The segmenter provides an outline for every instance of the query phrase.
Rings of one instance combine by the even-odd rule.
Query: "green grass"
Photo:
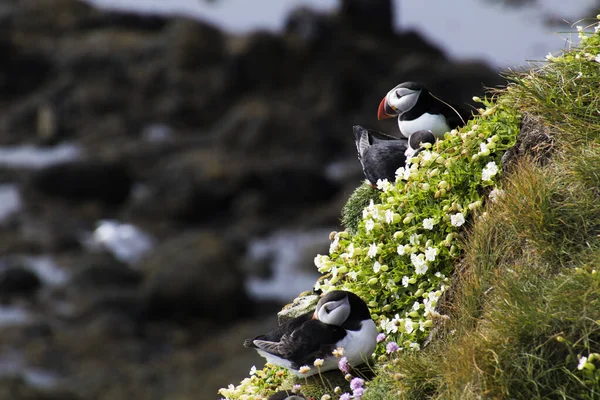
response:
[[[341,214],[346,231],[335,234],[329,255],[318,255],[314,261],[323,276],[316,285],[323,290],[350,289],[367,301],[373,317],[389,340],[404,348],[388,356],[384,342],[376,348],[375,378],[367,384],[363,400],[423,399],[600,399],[600,292],[600,143],[600,33],[583,34],[582,43],[525,74],[511,74],[509,87],[483,100],[479,116],[457,132],[452,132],[414,160],[413,167],[394,184],[380,192],[364,184],[352,196]],[[282,370],[269,366],[236,389],[226,393],[231,398],[260,398],[278,388],[293,385]],[[315,378],[309,393],[317,398],[326,393],[337,399],[329,384],[321,388]],[[503,155],[508,149],[512,155],[503,172]]]

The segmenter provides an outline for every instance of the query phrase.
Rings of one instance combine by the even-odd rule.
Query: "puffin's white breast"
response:
[[[407,138],[415,132],[421,130],[430,130],[436,138],[441,138],[444,134],[450,130],[445,117],[440,114],[435,114],[423,113],[420,117],[413,120],[402,120],[398,119],[399,128],[402,134]]]

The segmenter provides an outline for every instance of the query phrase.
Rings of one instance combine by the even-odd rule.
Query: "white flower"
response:
[[[420,350],[420,346],[419,343],[416,343],[414,342],[410,344],[409,347],[412,350],[416,350],[416,351]]]
[[[318,358],[316,359],[315,359],[314,363],[313,363],[315,367],[319,367],[323,365],[324,361],[324,359]]]
[[[409,282],[409,278],[408,276],[404,276],[402,279],[402,284],[404,287],[408,287]]]
[[[328,259],[328,256],[318,254],[314,259],[314,263],[318,270],[324,267],[325,267],[325,263]]]
[[[390,224],[393,223],[393,218],[394,214],[393,210],[387,210],[385,214],[385,217],[386,223]]]
[[[358,275],[357,271],[351,271],[347,273],[347,276],[354,280],[356,280]]]
[[[437,248],[429,247],[425,250],[425,259],[428,261],[434,261],[438,252],[438,250]]]
[[[409,240],[410,244],[414,245],[419,244],[419,235],[415,234],[412,234],[409,238]]]
[[[329,250],[330,254],[335,252],[338,249],[340,238],[338,234],[336,234],[334,240],[331,242]]]
[[[391,187],[391,183],[386,179],[378,179],[376,183],[376,185],[378,189],[384,191],[382,192],[387,192],[390,188]]]
[[[398,319],[395,318],[391,320],[390,320],[386,318],[381,322],[382,329],[387,333],[396,333],[398,330]]]
[[[454,226],[458,227],[462,226],[465,222],[465,220],[464,215],[460,212],[457,213],[452,215],[451,216],[451,224]]]
[[[378,251],[377,245],[374,243],[373,243],[369,245],[368,256],[368,257],[373,258],[377,255]]]
[[[554,57],[552,53],[548,53],[545,57],[548,61],[552,61],[555,60],[555,55]]]
[[[396,178],[396,182],[398,182],[400,180],[408,180],[410,175],[410,170],[409,168],[401,167],[397,169],[395,174]]]
[[[494,176],[498,173],[498,167],[494,161],[490,161],[492,162],[487,163],[485,167],[483,168],[482,173],[482,180],[484,181],[488,181]]]
[[[504,194],[504,191],[500,189],[495,188],[490,192],[489,197],[490,201],[492,201],[492,203],[496,203],[500,197],[501,198]]]
[[[374,219],[369,218],[366,222],[365,224],[365,228],[367,232],[369,232],[374,229],[375,224],[373,220]]]
[[[421,160],[426,163],[432,160],[432,155],[431,151],[427,150],[425,150],[421,152]]]
[[[299,371],[301,374],[305,374],[309,372],[311,368],[307,365],[306,365],[299,367]]]
[[[600,54],[599,54],[593,59],[597,62],[600,63]]]
[[[373,270],[376,274],[377,273],[381,270],[381,264],[377,261],[376,261],[373,266]]]
[[[347,251],[346,251],[349,257],[352,258],[354,255],[355,248],[353,243],[350,243],[347,248]]]
[[[400,255],[404,255],[405,253],[405,249],[404,245],[399,245],[397,248],[397,253]]]
[[[420,303],[417,301],[414,302],[412,307],[413,311],[418,311],[420,308]]]
[[[487,147],[486,143],[480,143],[480,153],[484,153],[484,152],[488,151],[488,147]]]
[[[424,229],[431,230],[432,230],[435,224],[435,220],[432,218],[425,218],[423,221],[423,225]]]
[[[407,334],[409,334],[413,332],[414,328],[412,319],[408,318],[407,317],[404,321],[404,327]]]
[[[588,359],[587,357],[582,356],[579,360],[579,362],[577,368],[578,370],[582,370],[584,369]]]
[[[249,372],[249,376],[250,374],[251,376],[256,374],[257,370],[256,366],[254,365],[253,365],[250,370]]]
[[[428,267],[426,263],[424,254],[418,254],[420,255],[412,254],[411,255],[411,261],[415,268],[415,272],[419,275],[421,275],[425,273],[428,269]]]

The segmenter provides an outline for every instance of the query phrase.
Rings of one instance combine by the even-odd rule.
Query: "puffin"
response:
[[[404,137],[409,138],[415,132],[423,130],[432,132],[436,138],[442,138],[444,134],[452,129],[465,125],[466,121],[473,116],[463,108],[449,104],[430,93],[422,84],[414,82],[405,82],[398,85],[388,92],[379,104],[378,111],[378,120],[397,117],[400,131]]]
[[[423,150],[422,143],[435,143],[435,137],[431,131],[425,130],[414,132],[408,140],[404,138],[397,138],[378,131],[366,129],[359,125],[355,125],[353,129],[358,156],[361,165],[366,178],[374,185],[380,180],[386,179],[390,182],[394,182],[397,169],[406,165],[406,160],[417,155],[419,151]]]
[[[353,367],[360,365],[369,359],[375,348],[378,331],[365,302],[358,296],[352,292],[341,290],[335,290],[327,293],[320,298],[314,311],[309,312],[284,323],[268,333],[254,338],[245,340],[244,346],[255,350],[270,363],[287,369],[299,377],[307,377],[321,372],[338,369],[338,360],[331,352],[339,347],[344,348],[344,355]],[[318,367],[314,366],[315,359],[323,359],[323,364]],[[308,371],[299,372],[302,366],[311,367]]]
[[[306,398],[303,394],[299,393],[294,393],[290,391],[286,390],[282,390],[275,393],[268,397],[268,400],[306,400]]]

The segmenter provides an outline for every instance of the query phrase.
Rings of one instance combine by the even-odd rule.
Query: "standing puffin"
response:
[[[344,349],[344,354],[351,366],[356,366],[366,362],[374,350],[376,345],[377,328],[370,315],[369,309],[363,300],[352,292],[337,290],[326,293],[318,302],[315,310],[288,321],[267,334],[258,336],[253,339],[247,339],[244,343],[245,347],[253,348],[270,363],[286,368],[298,376],[303,377],[338,368],[338,361],[332,353],[334,349],[340,347]],[[316,359],[324,359],[323,364],[318,368],[312,365]],[[304,373],[300,373],[301,366],[309,366],[310,370]]]
[[[398,125],[401,133],[408,139],[415,131],[428,130],[432,132],[437,139],[443,137],[444,133],[463,125],[472,117],[470,113],[461,108],[449,104],[432,95],[423,85],[415,82],[405,82],[398,85],[388,92],[381,102],[378,109],[378,119],[398,117]]]
[[[407,158],[413,157],[422,149],[421,143],[435,143],[435,137],[431,131],[420,131],[413,133],[408,140],[403,138],[399,139],[380,132],[366,129],[359,125],[353,126],[359,161],[360,161],[366,178],[374,185],[381,179],[386,179],[390,182],[395,182],[395,174],[398,168],[405,166]]]

